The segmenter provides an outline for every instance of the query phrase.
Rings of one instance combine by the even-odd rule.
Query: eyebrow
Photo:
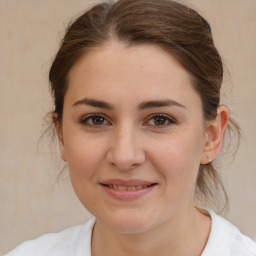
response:
[[[138,110],[143,110],[153,108],[171,106],[176,106],[180,107],[185,108],[185,106],[181,104],[176,101],[168,99],[163,99],[165,100],[159,100],[145,101],[139,104],[138,106]],[[104,101],[94,99],[84,98],[80,100],[75,102],[72,106],[85,105],[91,106],[104,109],[108,109],[110,110],[114,109],[113,105],[110,104]]]
[[[139,110],[144,110],[150,108],[162,107],[171,106],[176,106],[180,107],[185,108],[185,106],[181,104],[176,101],[168,99],[164,99],[166,100],[161,100],[147,101],[140,103],[138,107]]]
[[[78,101],[77,101],[72,105],[75,106],[83,104],[99,108],[108,109],[113,109],[113,106],[110,104],[104,101],[97,100],[93,99],[86,98],[82,99]]]

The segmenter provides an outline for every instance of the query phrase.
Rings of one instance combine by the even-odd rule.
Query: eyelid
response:
[[[81,117],[79,122],[83,125],[91,127],[99,128],[103,126],[107,126],[103,124],[104,125],[92,125],[88,123],[85,122],[91,118],[96,117],[101,117],[105,119],[108,123],[107,125],[111,124],[111,123],[108,117],[105,115],[101,113],[89,113],[91,114],[84,115]]]
[[[162,113],[155,113],[153,114],[152,114],[148,117],[146,122],[144,123],[148,123],[151,119],[158,117],[161,117],[166,119],[169,123],[161,126],[162,125],[156,126],[158,125],[149,125],[147,126],[151,126],[157,129],[165,128],[166,127],[173,124],[178,124],[178,121],[174,118],[169,115]]]
[[[178,124],[178,121],[173,117],[167,114],[161,113],[155,113],[151,114],[147,117],[145,122],[143,122],[143,125],[148,126],[150,126],[156,129],[161,129],[165,128],[170,125],[174,124]],[[97,128],[100,128],[106,126],[112,125],[113,122],[112,121],[109,117],[104,114],[100,113],[89,113],[91,114],[84,115],[81,117],[79,123],[80,123],[85,126]],[[94,125],[87,122],[90,118],[94,118],[92,117],[101,117],[105,119],[103,120],[107,122],[107,124],[98,125]],[[151,119],[159,117],[164,118],[165,118],[168,123],[163,125],[154,125],[148,124]]]

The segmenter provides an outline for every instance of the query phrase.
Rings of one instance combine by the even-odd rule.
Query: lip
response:
[[[103,181],[99,183],[102,184],[108,185],[125,186],[141,186],[154,184],[157,182],[143,181],[145,180],[135,179],[126,180],[118,179],[109,179],[107,180],[103,180]]]
[[[157,183],[153,182],[136,179],[127,180],[117,179],[108,179],[110,180],[105,180],[99,183],[99,184],[106,193],[113,198],[116,199],[123,201],[127,201],[134,200],[140,198],[144,196],[153,190],[157,185]],[[127,190],[123,188],[123,190],[118,190],[120,189],[113,188],[113,186],[132,187],[140,186],[138,187],[145,186],[141,188],[137,188],[134,190]]]

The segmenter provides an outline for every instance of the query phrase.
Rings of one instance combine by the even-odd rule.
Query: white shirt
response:
[[[12,251],[6,254],[5,256],[91,256],[91,236],[93,227],[96,219],[94,218],[84,224],[72,227],[58,233],[53,233],[44,235],[34,240],[25,242]],[[216,214],[212,211],[208,210],[212,220],[210,235],[205,248],[201,256],[256,256],[256,243],[248,237],[244,235],[234,226],[229,222]]]

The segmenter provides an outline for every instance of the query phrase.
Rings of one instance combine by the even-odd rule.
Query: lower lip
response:
[[[142,197],[152,191],[156,186],[157,185],[153,185],[145,188],[134,190],[120,190],[108,187],[100,184],[103,189],[107,192],[107,194],[116,199],[125,201],[134,200]]]

